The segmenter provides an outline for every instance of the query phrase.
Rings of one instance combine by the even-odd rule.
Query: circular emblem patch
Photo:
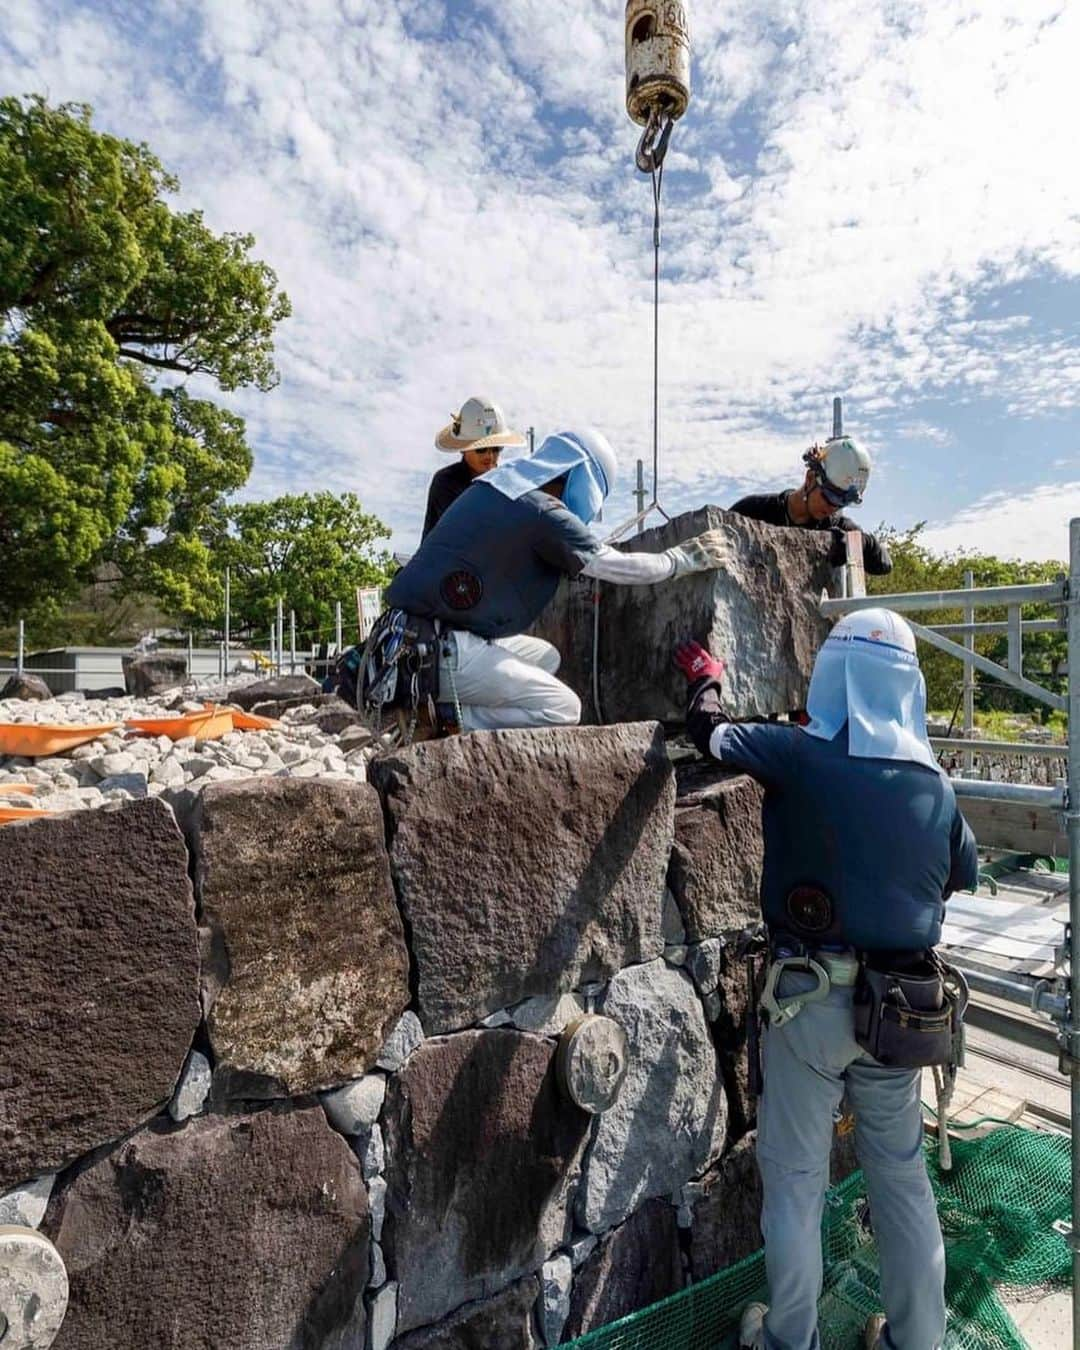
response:
[[[833,905],[828,895],[818,888],[811,886],[797,886],[792,889],[787,898],[786,905],[788,916],[799,929],[812,933],[822,933],[830,927],[833,919]]]
[[[458,570],[444,576],[440,584],[440,593],[443,600],[450,609],[460,611],[471,609],[479,602],[483,593],[483,585],[479,577],[466,570]]]

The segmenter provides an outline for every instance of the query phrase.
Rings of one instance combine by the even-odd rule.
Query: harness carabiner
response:
[[[824,966],[807,955],[777,957],[770,965],[760,1001],[760,1005],[768,1020],[770,1027],[779,1027],[792,1020],[808,1005],[827,999],[831,986],[830,977]],[[814,975],[818,982],[817,987],[786,998],[778,999],[775,991],[780,978],[787,969],[797,970]]]
[[[649,110],[649,117],[642,134],[635,155],[636,166],[643,174],[651,174],[657,171],[663,163],[667,150],[674,124],[674,118],[669,115],[661,130],[662,114],[657,106],[653,105]]]

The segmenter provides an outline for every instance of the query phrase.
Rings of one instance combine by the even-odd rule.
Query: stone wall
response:
[[[210,782],[178,817],[162,795],[0,829],[4,977],[0,989],[0,1217],[43,1227],[68,1266],[72,1299],[57,1349],[287,1350],[530,1350],[584,1333],[709,1273],[758,1245],[756,1180],[747,1134],[739,935],[758,918],[759,792],[747,779],[697,765],[674,770],[656,722],[560,731],[483,733],[389,753],[371,761],[368,783],[313,777]],[[611,1017],[628,1033],[629,1072],[614,1106],[593,1116],[571,1101],[558,1071],[560,1034],[587,1010]]]

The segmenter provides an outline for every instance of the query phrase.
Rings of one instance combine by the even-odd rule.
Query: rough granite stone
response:
[[[195,810],[192,829],[205,956],[203,986],[208,1028],[224,1090],[248,1097],[290,1095],[328,1088],[358,1077],[371,1068],[387,1034],[409,1000],[407,953],[383,839],[383,823],[377,795],[367,785],[278,778],[260,778],[206,787]]]
[[[763,849],[761,826],[762,789],[753,779],[707,763],[695,762],[679,766],[677,774],[678,791],[675,816],[675,843],[666,879],[681,913],[689,943],[717,936],[731,935],[760,922],[760,889]]]
[[[626,551],[660,552],[709,530],[719,529],[733,545],[730,566],[653,586],[600,585],[599,682],[603,721],[610,723],[650,719],[681,723],[685,718],[686,682],[670,661],[676,642],[692,636],[729,662],[724,683],[725,703],[737,717],[782,713],[804,706],[814,658],[829,626],[816,607],[822,591],[832,585],[833,571],[827,560],[832,541],[827,533],[767,526],[708,505],[616,546]],[[592,691],[593,616],[592,581],[566,580],[531,632],[554,643],[562,655],[559,676],[580,696],[585,721],[596,722]]]
[[[396,1332],[397,1320],[397,1303],[398,1287],[396,1283],[391,1281],[382,1285],[371,1299],[369,1307],[369,1350],[388,1350]]]
[[[174,1121],[180,1123],[201,1111],[209,1093],[212,1081],[212,1071],[208,1059],[201,1052],[193,1050],[185,1067],[179,1084],[172,1100],[169,1105],[169,1114]]]
[[[541,1299],[538,1305],[538,1315],[542,1337],[546,1346],[555,1347],[561,1345],[563,1329],[569,1315],[573,1267],[570,1255],[565,1252],[559,1252],[541,1267]]]
[[[408,1058],[424,1039],[424,1033],[420,1022],[415,1013],[407,1009],[394,1026],[376,1057],[376,1066],[389,1072],[396,1072],[402,1068]]]
[[[142,697],[182,684],[188,679],[187,659],[185,653],[177,651],[160,651],[138,656],[123,655],[121,661],[127,695]]]
[[[56,1179],[54,1174],[46,1174],[0,1196],[0,1227],[9,1225],[22,1227],[37,1228],[45,1213]]]
[[[718,1154],[726,1129],[726,1105],[714,1047],[700,1002],[689,977],[661,960],[623,970],[611,982],[598,1010],[623,1026],[629,1038],[630,1064],[617,1102],[598,1118],[575,1205],[579,1225],[597,1233],[615,1226],[652,1196],[670,1194],[690,1178],[701,1173]]]
[[[371,1074],[324,1095],[321,1099],[322,1106],[332,1126],[342,1134],[353,1136],[364,1134],[375,1124],[381,1111],[385,1097],[387,1079],[381,1074]]]
[[[394,1350],[540,1350],[541,1343],[535,1333],[532,1314],[539,1292],[539,1281],[531,1274],[489,1300],[466,1305],[437,1326],[424,1328],[399,1338],[394,1344]]]
[[[739,1261],[762,1246],[760,1219],[762,1191],[755,1155],[755,1136],[748,1135],[738,1143],[702,1181],[700,1198],[694,1207],[690,1241],[691,1276],[695,1283]]]
[[[434,1323],[464,1303],[488,1297],[539,1265],[569,1235],[568,1196],[577,1176],[590,1118],[559,1092],[554,1065],[555,1046],[548,1040],[524,1033],[500,1030],[466,1032],[426,1041],[389,1085],[383,1119],[387,1150],[387,1212],[383,1238],[389,1272],[399,1283],[399,1331]]]
[[[297,675],[276,676],[258,680],[229,692],[229,702],[251,712],[262,702],[300,699],[307,702],[321,694],[321,685],[306,673]]]
[[[547,996],[607,977],[627,964],[651,958],[662,951],[660,898],[672,836],[674,785],[661,730],[651,723],[615,727],[500,731],[425,743],[374,760],[371,778],[383,795],[391,826],[391,858],[417,967],[419,1016],[429,1034],[456,1029],[532,995]]]
[[[654,1199],[649,1201],[624,1223],[603,1237],[575,1274],[568,1319],[563,1330],[563,1338],[569,1341],[660,1300],[677,1291],[683,1282],[675,1209],[666,1200]]]
[[[43,678],[25,670],[22,675],[12,674],[0,689],[0,702],[11,699],[26,701],[43,701],[52,699],[54,695],[46,682]]]
[[[268,699],[255,705],[247,710],[257,715],[280,719],[288,712],[305,707],[316,709],[327,708],[332,710],[344,708],[348,709],[352,706],[335,694],[314,693],[309,691],[289,697]],[[235,697],[230,694],[230,701],[235,702]]]
[[[125,1134],[164,1107],[171,1097],[199,1021],[197,939],[186,848],[170,810],[160,801],[144,800],[109,811],[89,811],[13,824],[0,830],[0,876],[6,901],[0,905],[0,949],[4,954],[4,977],[0,984],[0,1189],[61,1167],[90,1150]]]
[[[747,991],[745,961],[738,956],[736,947],[727,947],[724,952],[718,987],[702,1001],[717,1052],[720,1071],[727,1099],[728,1117],[726,1146],[731,1147],[756,1124],[756,1103],[750,1096],[747,1030]]]
[[[353,1350],[364,1345],[363,1289],[369,1270],[367,1201],[359,1169],[346,1143],[328,1127],[320,1109],[314,1107],[286,1112],[263,1111],[253,1115],[207,1116],[190,1121],[183,1129],[157,1123],[91,1164],[52,1202],[44,1225],[67,1264],[71,1288],[69,1312],[53,1350],[255,1350]]]

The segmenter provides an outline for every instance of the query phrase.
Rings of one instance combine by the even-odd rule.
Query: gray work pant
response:
[[[439,674],[441,700],[451,702],[455,686],[461,709],[462,729],[466,731],[551,726],[574,726],[580,722],[581,704],[575,693],[554,676],[561,661],[556,647],[541,639],[523,634],[492,641],[458,629],[449,635],[449,654],[442,657]]]
[[[845,1093],[855,1116],[857,1154],[865,1176],[874,1232],[880,1255],[882,1296],[888,1327],[879,1344],[892,1350],[937,1350],[945,1332],[944,1250],[934,1197],[923,1160],[919,1070],[885,1068],[859,1048],[853,1035],[852,988],[833,988],[825,1001],[807,1006],[790,1023],[765,1030],[763,1042],[764,1093],[759,1104],[757,1153],[764,1189],[762,1220],[769,1296],[764,1339],[769,1350],[819,1350],[816,1309],[822,1282],[821,1226],[833,1133],[833,1114]],[[782,976],[779,993],[783,996],[815,986],[814,977],[790,972]]]

